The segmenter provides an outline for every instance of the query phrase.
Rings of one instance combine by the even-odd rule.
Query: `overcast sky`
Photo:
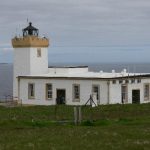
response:
[[[64,62],[150,62],[150,0],[0,0],[0,62],[12,62],[13,52],[11,45],[11,38],[22,33],[21,32],[22,28],[27,27],[27,19],[32,22],[34,26],[38,28],[41,36],[44,35],[51,39],[51,45],[49,48],[49,62],[55,62],[59,63]]]

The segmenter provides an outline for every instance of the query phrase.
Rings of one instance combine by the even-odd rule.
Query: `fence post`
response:
[[[74,122],[76,126],[78,123],[78,117],[77,108],[78,107],[74,106]]]
[[[82,120],[82,117],[81,106],[74,106],[74,121],[75,125],[80,124]]]
[[[82,115],[81,106],[79,106],[78,109],[78,121],[81,125],[82,118]]]

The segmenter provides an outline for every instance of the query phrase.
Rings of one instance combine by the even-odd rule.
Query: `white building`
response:
[[[57,104],[78,105],[83,105],[87,102],[91,95],[93,95],[93,99],[96,104],[100,104],[131,103],[145,103],[150,102],[150,74],[128,73],[125,69],[120,73],[116,73],[113,69],[112,73],[98,72],[89,72],[87,66],[67,67],[52,67],[48,68],[48,52],[49,40],[46,38],[42,38],[38,36],[38,29],[34,28],[30,22],[29,26],[23,30],[23,37],[16,37],[12,39],[12,44],[14,48],[14,69],[13,92],[13,96],[21,99],[23,104],[38,105],[53,105]]]

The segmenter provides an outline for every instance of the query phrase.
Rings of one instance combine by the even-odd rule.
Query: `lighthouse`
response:
[[[39,34],[39,30],[33,26],[32,25],[31,21],[28,26],[22,30],[22,35],[21,37],[17,37],[17,36],[12,39],[12,45],[14,49],[14,55],[13,74],[13,97],[19,97],[18,92],[18,88],[19,80],[18,76],[26,75],[33,76],[31,75],[47,74],[48,72],[48,52],[49,40],[45,37],[40,37]]]
[[[48,51],[49,41],[47,38],[39,36],[39,30],[33,26],[31,21],[28,26],[22,30],[22,36],[12,38],[12,45],[14,49],[14,62],[13,93],[13,98],[20,100],[23,105],[55,105],[60,104],[73,105],[83,105],[87,104],[92,100],[95,105],[105,104],[140,103],[146,103],[150,102],[150,74],[132,73],[126,72],[125,68],[121,73],[112,71],[113,72],[92,72],[88,70],[88,66],[54,66],[48,67]]]

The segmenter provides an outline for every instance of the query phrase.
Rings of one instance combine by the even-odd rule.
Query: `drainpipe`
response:
[[[110,81],[107,81],[107,92],[108,102],[107,102],[109,105],[110,101]]]

